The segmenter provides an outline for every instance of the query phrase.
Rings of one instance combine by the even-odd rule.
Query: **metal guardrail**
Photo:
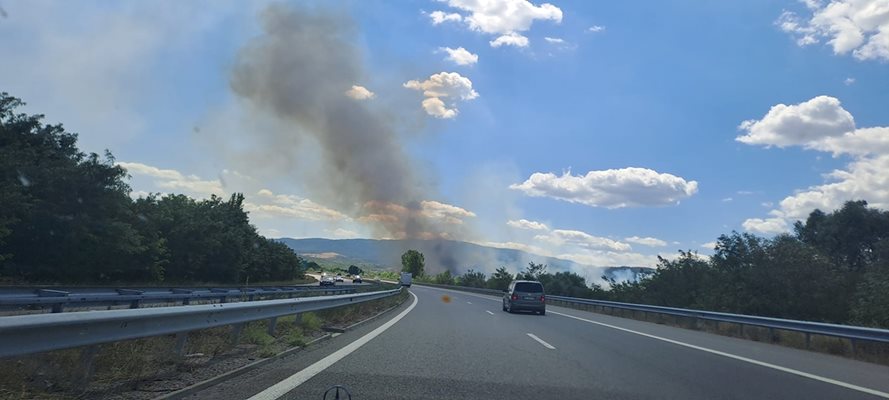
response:
[[[229,325],[241,326],[248,322],[266,319],[270,321],[268,330],[274,330],[275,321],[279,317],[359,303],[397,295],[401,288],[367,293],[271,300],[261,300],[250,302],[195,305],[151,308],[10,316],[0,318],[0,358],[55,350],[170,334],[180,334],[196,330]],[[186,335],[177,335],[177,351],[181,352]],[[236,335],[241,331],[236,328]]]
[[[14,287],[0,288],[0,309],[35,307],[51,307],[53,313],[62,312],[65,307],[95,305],[113,305],[128,304],[130,308],[139,308],[142,304],[180,302],[184,305],[189,305],[192,301],[203,300],[216,300],[223,304],[233,299],[252,301],[256,299],[272,297],[283,297],[292,298],[298,295],[310,293],[331,294],[340,294],[355,293],[357,289],[368,285],[343,284],[325,287],[316,285],[280,286],[263,286],[251,288],[237,287],[217,287],[191,288],[187,287],[171,288],[122,288],[118,289],[108,288],[55,288],[51,289]]]
[[[743,326],[752,326],[799,332],[806,334],[807,346],[811,335],[818,335],[836,337],[854,340],[862,340],[889,343],[889,330],[884,329],[784,319],[688,309],[587,299],[552,295],[546,295],[547,302],[556,301],[576,305],[583,305],[602,308],[621,309],[713,321],[739,324],[743,332]],[[473,292],[498,296],[502,295],[502,291],[487,289],[447,285],[430,284],[417,282],[417,284]]]

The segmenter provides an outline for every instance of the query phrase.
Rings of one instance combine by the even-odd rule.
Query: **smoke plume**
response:
[[[311,11],[277,4],[270,6],[260,14],[262,33],[246,44],[238,53],[230,77],[230,86],[234,93],[257,110],[276,119],[285,128],[251,133],[262,137],[253,137],[261,146],[261,152],[276,159],[299,156],[297,145],[308,138],[320,146],[320,175],[308,189],[312,198],[334,207],[373,227],[381,237],[423,239],[449,237],[462,229],[459,214],[469,212],[454,206],[458,211],[443,209],[441,203],[426,201],[436,196],[425,185],[402,146],[395,120],[371,104],[373,100],[363,101],[346,94],[365,79],[360,51],[353,45],[356,29],[348,17],[321,11]]]

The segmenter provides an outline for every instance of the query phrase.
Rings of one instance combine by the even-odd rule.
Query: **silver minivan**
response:
[[[518,311],[531,311],[539,313],[541,315],[545,315],[545,295],[543,286],[539,281],[516,280],[511,282],[508,288],[504,292],[502,303],[502,310],[512,313]]]

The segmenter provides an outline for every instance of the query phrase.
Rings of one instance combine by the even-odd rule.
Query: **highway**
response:
[[[326,388],[338,384],[349,387],[354,399],[774,399],[864,399],[889,398],[889,368],[832,356],[644,322],[550,306],[546,316],[504,313],[497,297],[413,285],[414,298],[384,316],[291,357],[285,357],[186,398],[193,399],[319,399]]]

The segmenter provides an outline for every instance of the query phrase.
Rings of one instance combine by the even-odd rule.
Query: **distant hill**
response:
[[[300,255],[309,259],[346,264],[367,265],[387,269],[400,269],[402,254],[411,248],[424,253],[427,273],[433,274],[446,270],[459,275],[470,268],[488,273],[500,266],[506,266],[514,272],[523,269],[531,262],[546,264],[551,272],[572,271],[586,277],[589,281],[602,283],[601,275],[605,275],[620,281],[635,279],[651,269],[639,267],[606,267],[585,265],[562,259],[531,254],[520,250],[489,247],[466,242],[446,240],[387,240],[365,239],[323,239],[319,238],[299,239],[283,238],[278,240],[290,247]]]

